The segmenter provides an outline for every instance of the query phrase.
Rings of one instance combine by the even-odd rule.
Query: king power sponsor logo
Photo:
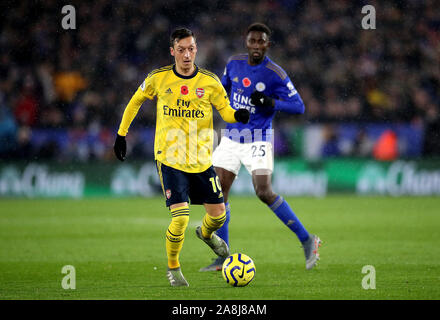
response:
[[[375,194],[397,196],[409,195],[416,196],[440,195],[440,170],[436,170],[418,169],[413,162],[398,161],[393,163],[387,168],[373,162],[369,163],[360,171],[355,191],[359,194]]]
[[[247,96],[237,93],[234,92],[232,96],[232,102],[231,102],[234,109],[246,109],[250,111],[250,113],[255,114],[256,110],[256,108],[251,102],[251,97]]]

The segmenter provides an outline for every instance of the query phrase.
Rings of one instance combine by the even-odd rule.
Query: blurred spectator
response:
[[[77,92],[85,88],[86,86],[86,82],[79,72],[73,71],[63,71],[56,74],[54,78],[55,88],[56,93],[58,97],[62,101],[67,102],[71,102],[75,97]]]
[[[0,159],[7,159],[11,158],[11,154],[14,148],[15,144],[15,138],[17,127],[15,120],[13,116],[6,105],[3,101],[1,94],[0,96]]]
[[[397,159],[398,155],[399,155],[398,150],[398,139],[396,133],[391,130],[385,130],[379,138],[375,144],[373,148],[373,155],[376,160],[383,161],[391,161]]]
[[[357,133],[356,138],[355,138],[351,152],[350,156],[361,157],[367,157],[371,155],[372,153],[374,143],[372,139],[367,134],[366,130],[362,129],[360,129]]]
[[[47,147],[43,155],[57,157],[76,154],[86,159],[90,157],[107,157],[105,150],[111,149],[112,139],[103,141],[95,132],[96,128],[114,133],[128,100],[150,70],[173,62],[168,53],[168,35],[173,28],[184,25],[195,30],[200,47],[197,63],[220,76],[230,55],[245,52],[242,36],[247,26],[254,21],[264,22],[273,29],[272,46],[267,54],[284,66],[305,102],[306,111],[303,117],[292,117],[284,121],[320,122],[329,123],[349,122],[418,123],[425,128],[425,155],[438,155],[439,146],[440,64],[440,11],[436,0],[419,1],[409,0],[380,2],[371,1],[375,7],[379,23],[376,30],[363,30],[360,26],[364,1],[300,0],[296,1],[274,0],[255,0],[251,6],[246,0],[191,1],[191,5],[179,0],[137,2],[96,0],[76,3],[77,30],[63,30],[60,25],[60,9],[57,1],[0,1],[0,91],[6,104],[13,107],[12,112],[17,125],[31,128],[31,136],[39,128],[63,128],[67,130],[81,130],[97,139],[99,148],[90,148],[90,142],[78,145],[80,151],[72,153],[70,149],[63,155],[58,144]],[[146,102],[140,111],[138,120],[133,123],[133,129],[152,126],[155,120],[154,102]],[[140,135],[134,149],[134,154],[146,155],[148,148]],[[338,153],[332,144],[334,136],[328,132],[328,154]],[[292,136],[283,125],[283,145],[288,146],[293,142],[284,139]],[[291,155],[294,148],[285,147],[278,149],[282,154]],[[274,125],[275,131],[282,120],[276,117]],[[223,125],[217,116],[215,126]]]
[[[33,155],[33,147],[31,141],[31,130],[29,127],[21,126],[17,132],[16,145],[14,145],[13,156],[18,159],[30,159]]]
[[[439,107],[433,104],[427,105],[427,110],[425,118],[426,127],[425,128],[424,142],[423,151],[424,155],[429,156],[440,156],[440,120]]]
[[[339,142],[337,138],[337,134],[335,128],[331,125],[327,125],[324,129],[324,142],[322,148],[322,157],[326,158],[329,157],[335,157],[340,155],[341,153],[339,145]]]
[[[24,79],[24,83],[21,90],[21,94],[19,97],[14,110],[14,115],[17,121],[20,125],[29,126],[34,126],[37,122],[38,109],[38,105],[37,97],[35,93],[35,81],[31,75],[27,74]]]

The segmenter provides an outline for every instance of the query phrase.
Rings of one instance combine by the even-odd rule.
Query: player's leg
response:
[[[196,228],[196,233],[198,237],[211,247],[212,250],[218,255],[226,258],[229,254],[229,248],[225,241],[218,237],[214,232],[220,228],[224,223],[226,219],[225,205],[224,202],[223,195],[219,179],[213,167],[212,166],[205,171],[200,173],[188,174],[190,178],[190,192],[189,194],[192,204],[203,204],[207,213],[203,218],[202,225]]]
[[[223,137],[220,143],[213,153],[213,165],[220,182],[226,208],[226,219],[224,225],[216,232],[229,246],[229,223],[231,214],[230,213],[230,207],[228,199],[230,189],[241,167],[240,154],[240,149],[243,145],[226,137]]]
[[[189,208],[187,202],[181,202],[170,206],[170,209],[172,217],[171,222],[166,232],[166,249],[168,261],[167,276],[171,286],[189,286],[189,285],[182,273],[179,260],[179,256],[184,242],[184,234],[189,221]]]
[[[244,158],[244,164],[252,176],[252,181],[256,195],[263,202],[276,214],[278,218],[296,234],[301,242],[306,241],[309,237],[308,233],[288,204],[282,197],[273,192],[271,182],[272,178],[273,166],[274,161],[272,144],[268,141],[258,141],[251,144],[249,149]]]
[[[301,242],[305,242],[309,238],[309,234],[288,204],[282,197],[273,192],[271,182],[272,175],[268,174],[262,175],[263,174],[258,174],[254,171],[252,174],[252,180],[255,192],[258,198],[268,206],[286,226],[296,234],[298,238]]]
[[[183,246],[185,231],[189,221],[189,215],[188,196],[187,191],[189,182],[186,179],[185,175],[180,171],[157,162],[157,169],[164,195],[166,198],[166,204],[169,208],[171,213],[171,221],[167,229],[165,238],[166,246],[166,250],[168,261],[167,276],[172,286],[189,286],[181,271],[179,256]]]
[[[236,177],[235,173],[220,167],[215,167],[215,170],[219,178],[223,194],[225,205],[226,214],[226,218],[225,222],[221,228],[216,231],[217,235],[223,239],[229,246],[229,224],[231,212],[230,207],[228,200],[229,192]]]
[[[172,218],[168,228],[166,232],[166,248],[168,260],[168,267],[172,269],[179,268],[180,266],[179,256],[183,246],[184,238],[184,234],[188,225],[189,219],[189,207],[187,202],[184,202],[171,205],[170,208]]]
[[[274,157],[273,156],[273,148],[271,143],[267,141],[259,141],[251,144],[251,148],[244,158],[244,163],[247,169],[251,172],[254,189],[259,199],[266,204],[287,227],[296,234],[304,249],[306,260],[306,265],[307,269],[311,268],[315,265],[319,255],[317,251],[320,241],[318,237],[309,234],[287,202],[280,196],[273,192],[271,183],[272,177]]]
[[[229,232],[230,210],[230,206],[228,200],[229,191],[231,187],[236,176],[235,174],[223,168],[215,167],[215,170],[219,178],[220,183],[222,190],[225,204],[225,208],[226,218],[223,225],[215,233],[229,246]],[[222,266],[225,258],[221,256],[217,256],[212,263],[207,266],[200,269],[199,271],[203,272],[212,271],[221,271]]]
[[[226,219],[225,203],[214,204],[204,203],[206,213],[203,219],[201,227],[201,231],[204,238],[211,238],[214,232],[218,230],[224,223]]]
[[[196,232],[197,236],[207,244],[214,252],[218,256],[224,259],[229,256],[229,248],[225,241],[215,234],[215,231],[219,229],[224,223],[226,219],[225,207],[224,203],[214,204],[204,203],[206,213],[203,219],[202,225],[196,228]]]
[[[237,154],[237,148],[240,144],[236,143],[225,137],[223,137],[220,144],[215,150],[213,156],[213,165],[217,174],[223,194],[225,205],[226,219],[223,225],[215,233],[229,246],[229,223],[231,216],[230,205],[228,199],[230,189],[234,181],[241,166],[241,163]],[[198,271],[220,271],[225,258],[217,256],[210,265],[202,268]]]
[[[294,232],[302,244],[304,251],[306,262],[306,269],[310,269],[314,267],[319,259],[318,249],[321,244],[321,240],[315,235],[309,234],[299,219],[284,198],[272,191],[271,180],[271,174],[264,175],[258,174],[255,170],[252,175],[252,179],[255,191],[259,199],[267,205],[275,214],[290,230]]]
[[[217,175],[218,175],[223,194],[225,205],[228,201],[228,198],[230,190],[234,181],[236,177],[236,173],[230,171],[221,167],[214,167],[215,170]]]

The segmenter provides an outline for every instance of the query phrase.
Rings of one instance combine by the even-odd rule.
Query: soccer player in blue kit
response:
[[[226,221],[216,233],[229,245],[229,234],[228,227],[231,211],[228,199],[229,192],[242,164],[243,164],[252,176],[252,181],[257,197],[268,206],[283,223],[297,236],[303,247],[306,261],[306,270],[312,269],[319,259],[318,249],[321,243],[319,236],[308,233],[289,205],[283,198],[272,191],[271,180],[273,168],[272,121],[276,112],[280,111],[292,114],[304,114],[305,107],[301,98],[285,71],[266,56],[266,52],[270,45],[271,30],[263,23],[254,23],[248,27],[246,35],[246,45],[248,53],[234,56],[229,59],[221,80],[223,85],[230,96],[231,103],[234,109],[247,108],[250,112],[250,121],[246,124],[236,123],[227,125],[220,143],[213,153],[213,164],[220,181],[226,207]],[[225,258],[217,257],[211,265],[200,269],[200,271],[220,271]]]

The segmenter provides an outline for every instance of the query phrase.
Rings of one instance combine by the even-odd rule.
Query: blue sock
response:
[[[228,202],[225,203],[226,213],[226,219],[222,227],[216,231],[216,234],[225,241],[228,245],[229,247],[229,233],[228,226],[230,219],[230,206]]]
[[[305,241],[310,237],[307,231],[296,216],[292,210],[289,205],[281,196],[277,196],[274,202],[269,207],[286,226],[295,233],[301,242]]]

